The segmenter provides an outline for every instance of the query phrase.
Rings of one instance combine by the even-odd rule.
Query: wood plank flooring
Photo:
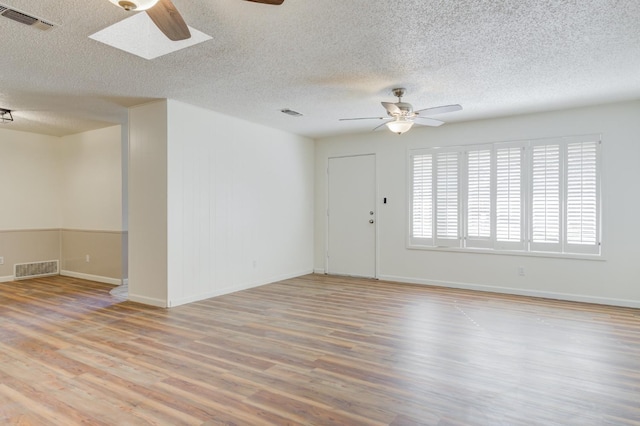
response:
[[[640,425],[640,310],[347,278],[310,275],[166,310],[133,303],[109,295],[110,286],[61,276],[0,284],[0,424],[39,425],[265,425]]]

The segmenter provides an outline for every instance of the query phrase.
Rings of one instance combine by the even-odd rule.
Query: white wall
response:
[[[61,141],[61,162],[62,178],[60,199],[62,203],[61,227],[70,229],[122,231],[122,200],[121,125],[110,127],[63,137]]]
[[[313,258],[313,170],[314,146],[311,140],[174,101],[169,101],[169,192],[168,207],[169,237],[169,303],[176,305],[312,272]]]
[[[167,101],[160,101],[129,109],[129,278],[129,300],[165,307],[167,298]]]
[[[311,140],[178,102],[169,100],[135,108],[130,111],[130,271],[129,278],[131,299],[159,305],[174,306],[311,272],[313,264],[313,214],[314,146]],[[167,279],[151,279],[145,274],[164,267],[167,272]],[[160,287],[168,290],[164,300]],[[166,242],[161,241],[160,233],[166,234]],[[161,201],[165,203],[165,212],[161,211]],[[161,250],[166,250],[166,259],[162,258]]]
[[[61,141],[57,137],[0,129],[0,230],[34,229],[57,228],[61,225],[59,190],[61,182],[60,153]]]
[[[323,271],[326,239],[326,211],[327,188],[326,166],[329,157],[350,154],[377,153],[378,203],[378,275],[381,279],[551,297],[640,307],[640,245],[635,241],[640,233],[640,223],[637,219],[640,208],[640,199],[636,185],[640,180],[640,101],[595,107],[446,125],[439,128],[416,128],[401,137],[386,131],[322,139],[316,142],[316,175],[315,270]],[[455,145],[563,136],[602,133],[603,173],[603,260],[583,260],[495,254],[457,253],[435,250],[410,250],[406,248],[407,224],[407,179],[406,162],[407,150],[413,148]],[[517,276],[519,266],[525,267],[525,276]],[[382,204],[383,197],[387,197],[389,204]]]
[[[122,231],[122,211],[121,188],[122,183],[121,144],[121,129],[118,125],[110,127],[63,137],[58,137],[0,129],[0,217],[0,229],[66,228]]]

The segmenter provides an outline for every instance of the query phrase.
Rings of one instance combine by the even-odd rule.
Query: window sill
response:
[[[495,255],[529,257],[554,258],[561,259],[589,260],[594,261],[606,261],[606,258],[601,254],[583,254],[563,253],[539,252],[531,251],[533,252],[502,250],[498,250],[482,248],[468,248],[446,247],[439,247],[415,245],[408,244],[406,247],[410,250],[419,250],[443,252],[474,254]]]

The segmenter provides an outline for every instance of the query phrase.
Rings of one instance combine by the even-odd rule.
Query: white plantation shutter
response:
[[[574,253],[599,253],[599,181],[598,177],[599,169],[599,140],[568,143],[566,154],[567,159],[566,174],[566,251]]]
[[[561,176],[562,152],[560,144],[534,144],[531,149],[531,200],[530,219],[531,251],[561,251]]]
[[[433,180],[432,176],[433,172],[433,156],[430,154],[417,154],[412,156],[412,192],[411,243],[432,244],[433,232]]]
[[[491,178],[492,149],[489,147],[481,150],[470,150],[467,154],[466,214],[466,245],[469,247],[490,247],[493,245],[492,240],[492,201]]]
[[[539,140],[414,150],[410,151],[409,162],[411,189],[410,203],[409,242],[412,246],[447,247],[575,254],[601,254],[600,217],[600,135],[588,135]]]
[[[435,153],[435,229],[436,233],[434,243],[439,246],[460,246],[461,243],[459,221],[460,221],[459,195],[460,151],[444,151]]]
[[[496,248],[520,250],[524,249],[523,204],[524,199],[523,180],[524,151],[522,146],[501,146],[495,149],[496,155],[496,200],[495,210]]]

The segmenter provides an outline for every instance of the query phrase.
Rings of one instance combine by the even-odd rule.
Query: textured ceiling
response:
[[[106,0],[0,0],[3,4],[60,25],[50,31],[41,31],[0,17],[2,53],[0,60],[0,107],[14,110],[15,121],[3,127],[61,136],[126,121],[126,107],[159,98],[170,98],[287,131],[313,137],[361,131],[377,126],[375,121],[338,122],[339,118],[379,116],[385,113],[379,102],[394,100],[390,89],[400,86],[408,89],[404,99],[418,109],[453,103],[463,104],[464,111],[438,116],[447,122],[469,120],[640,98],[640,0],[494,0],[288,0],[276,7],[239,0],[172,0],[189,25],[214,38],[195,46],[148,61],[90,39],[89,35],[130,16]],[[292,117],[279,112],[283,107],[302,112],[303,117]]]

